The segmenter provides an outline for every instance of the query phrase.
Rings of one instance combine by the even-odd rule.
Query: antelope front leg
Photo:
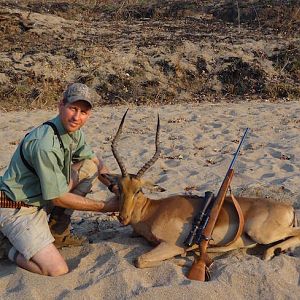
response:
[[[177,246],[176,245],[172,245],[165,242],[162,242],[152,250],[138,257],[135,262],[135,266],[138,268],[143,268],[152,267],[157,265],[162,261],[173,257],[177,255],[185,253],[185,249]]]

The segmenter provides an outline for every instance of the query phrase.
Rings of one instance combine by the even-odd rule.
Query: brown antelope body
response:
[[[125,225],[131,225],[136,233],[144,237],[156,246],[152,250],[138,257],[135,263],[137,267],[142,268],[155,266],[162,261],[196,248],[195,246],[188,249],[183,245],[191,229],[194,217],[198,213],[204,198],[196,196],[178,195],[156,200],[148,198],[143,194],[142,189],[144,183],[141,177],[159,157],[159,118],[157,127],[156,140],[156,153],[142,168],[136,175],[128,174],[116,150],[116,145],[121,133],[127,111],[123,117],[117,133],[112,144],[112,150],[123,175],[118,178],[118,182],[120,197],[120,221]],[[258,244],[269,244],[279,242],[269,247],[264,254],[264,259],[269,260],[275,255],[275,250],[280,252],[300,245],[300,228],[295,226],[295,212],[291,205],[269,201],[265,199],[240,197],[236,198],[241,208],[244,218],[244,225],[242,233],[234,242],[230,243],[235,237],[239,224],[239,217],[230,197],[226,197],[213,232],[212,240],[209,247],[209,252],[224,252],[236,249],[253,247]]]

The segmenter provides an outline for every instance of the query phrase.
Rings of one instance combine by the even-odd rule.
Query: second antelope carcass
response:
[[[145,196],[142,189],[145,183],[142,178],[143,174],[156,162],[160,154],[159,137],[160,125],[158,116],[156,136],[156,150],[154,156],[134,175],[128,173],[116,149],[128,109],[123,117],[112,143],[112,151],[121,171],[122,175],[118,177],[117,181],[120,197],[120,211],[119,220],[124,225],[131,225],[135,233],[139,234],[155,245],[152,250],[138,257],[135,262],[136,267],[143,268],[155,266],[162,261],[195,249],[197,245],[189,248],[185,247],[184,242],[191,230],[193,219],[202,207],[204,197],[185,195],[176,195],[160,199],[151,199]],[[294,209],[292,205],[273,201],[269,199],[227,196],[221,210],[213,232],[212,239],[209,246],[208,252],[224,252],[236,249],[253,247],[258,244],[270,245],[265,252],[263,258],[269,260],[276,254],[292,247],[300,246],[300,228],[296,226]],[[244,224],[241,225],[240,219],[244,219]]]

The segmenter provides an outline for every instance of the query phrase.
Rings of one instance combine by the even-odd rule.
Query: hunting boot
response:
[[[63,247],[82,246],[88,242],[87,238],[75,235],[71,233],[71,220],[72,210],[59,207],[54,207],[50,215],[49,222],[49,226],[52,234],[55,240],[54,245],[59,249]],[[77,186],[70,192],[85,197],[87,193],[91,191],[92,186],[94,182],[97,178],[97,166],[93,161],[89,160],[85,160],[80,163],[80,167],[76,173],[77,178],[78,182]],[[73,172],[74,175],[74,169]]]
[[[88,242],[86,238],[75,235],[71,233],[71,215],[68,209],[63,208],[55,206],[50,214],[49,223],[50,230],[55,240],[54,245],[59,249],[63,247],[82,246]]]

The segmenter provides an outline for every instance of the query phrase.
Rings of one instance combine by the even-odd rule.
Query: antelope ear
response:
[[[143,184],[143,187],[147,188],[149,191],[158,192],[163,192],[167,190],[162,187],[156,184],[151,181],[147,180],[142,180]]]

